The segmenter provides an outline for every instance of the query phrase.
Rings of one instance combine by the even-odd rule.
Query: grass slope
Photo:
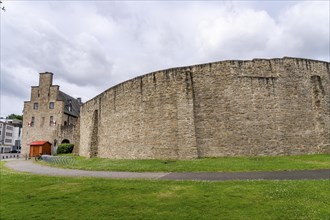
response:
[[[170,172],[212,172],[231,171],[235,172],[242,171],[268,171],[291,170],[316,169],[330,169],[330,154],[317,154],[313,155],[283,156],[265,156],[243,157],[230,157],[208,158],[204,158],[192,160],[117,160],[97,158],[88,159],[81,157],[75,157],[77,161],[72,165],[55,164],[54,166],[70,168],[76,169],[91,170],[120,171],[125,171],[142,172],[146,171],[155,172],[159,171]]]
[[[13,172],[1,166],[0,219],[141,219],[243,219],[310,219],[329,219],[330,213],[329,207],[330,203],[329,180],[297,181],[231,181],[219,182],[165,181],[121,180],[115,180],[92,178],[74,178],[39,176]]]

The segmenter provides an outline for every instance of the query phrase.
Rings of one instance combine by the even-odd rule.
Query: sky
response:
[[[287,56],[330,61],[329,31],[330,27],[330,1],[168,1],[78,1],[54,1],[40,0],[30,1],[0,0],[7,11],[0,11],[1,47],[0,117],[4,117],[10,114],[22,114],[24,102],[30,99],[31,86],[38,86],[39,72],[54,72],[53,85],[60,85],[60,90],[74,97],[80,97],[85,102],[118,83],[155,71],[176,67],[226,60],[250,60],[254,58],[280,58]]]

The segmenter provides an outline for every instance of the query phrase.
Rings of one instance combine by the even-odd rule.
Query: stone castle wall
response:
[[[250,61],[227,61],[170,69],[147,74],[125,82],[109,89],[86,103],[81,108],[80,119],[80,135],[79,154],[85,156],[95,156],[113,158],[162,158],[183,159],[231,155],[276,155],[310,153],[329,152],[330,138],[330,76],[329,63],[311,60],[294,58],[283,58],[281,59],[257,59]]]
[[[159,157],[163,158],[167,157],[174,158],[192,158],[197,156],[196,139],[194,132],[192,85],[190,76],[172,70],[146,75],[121,84],[103,93],[97,97],[84,104],[81,109],[80,128],[80,154],[85,156],[96,155],[101,157],[120,158],[155,158]]]

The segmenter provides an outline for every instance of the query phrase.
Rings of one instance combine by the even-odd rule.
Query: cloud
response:
[[[241,2],[229,1],[200,2],[196,1],[161,2],[65,1],[58,2],[54,1],[6,1],[7,12],[1,14],[1,84],[2,95],[6,95],[6,100],[23,100],[29,98],[30,86],[38,84],[38,73],[48,71],[54,73],[54,81],[61,86],[61,90],[76,97],[82,96],[84,100],[92,98],[113,85],[145,73],[168,68],[229,59],[246,59],[291,56],[325,60],[329,61],[329,2],[315,1],[268,2],[252,1]],[[20,113],[22,109],[17,109],[1,104],[4,114]]]
[[[20,98],[16,96],[9,96],[5,94],[1,94],[0,92],[1,96],[0,100],[1,102],[1,106],[0,115],[1,117],[5,117],[13,113],[20,115],[22,115],[24,103],[21,98]]]
[[[292,45],[290,48],[292,53],[296,53],[300,56],[305,57],[309,57],[317,59],[324,59],[330,62],[330,47],[329,43],[330,19],[330,1],[321,2],[307,1],[294,5],[288,9],[281,15],[279,24],[282,29],[283,35],[280,39],[288,46]]]
[[[84,86],[97,85],[102,82],[101,76],[107,71],[111,70],[111,63],[108,59],[104,49],[94,33],[88,33],[84,30],[80,30],[74,33],[66,32],[66,27],[56,26],[59,21],[53,19],[48,15],[53,15],[64,23],[63,16],[52,11],[50,7],[32,8],[36,13],[28,13],[25,20],[21,20],[13,19],[5,23],[5,32],[4,37],[9,43],[5,51],[8,51],[10,57],[15,58],[16,62],[23,63],[28,66],[30,66],[38,71],[50,71],[56,73],[58,77],[63,78],[74,84]],[[50,12],[44,17],[34,16],[42,9],[43,12]],[[95,21],[96,25],[100,21],[96,19]],[[12,36],[17,41],[11,40]],[[76,24],[71,23],[72,27]],[[5,57],[4,61],[8,61]]]
[[[15,66],[15,68],[2,69],[1,77],[1,91],[2,95],[13,96],[15,96],[19,98],[23,98],[27,99],[29,97],[30,93],[30,86],[35,85],[38,78],[35,77],[37,76],[33,71],[35,70],[27,68],[23,66]],[[20,73],[24,73],[24,78],[23,76],[22,78]],[[12,71],[16,71],[16,74],[12,74]]]
[[[217,18],[213,20],[207,20],[199,24],[200,39],[201,50],[206,56],[215,58],[217,57],[233,59],[249,59],[256,56],[269,56],[270,51],[266,51],[267,45],[272,36],[274,31],[276,31],[276,25],[273,19],[264,11],[259,11],[257,12],[250,9],[246,9],[239,9],[233,13],[229,14],[225,11]]]

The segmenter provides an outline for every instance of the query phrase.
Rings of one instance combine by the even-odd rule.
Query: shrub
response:
[[[73,144],[60,144],[59,146],[58,144],[57,153],[58,154],[63,154],[72,153],[74,146]]]

